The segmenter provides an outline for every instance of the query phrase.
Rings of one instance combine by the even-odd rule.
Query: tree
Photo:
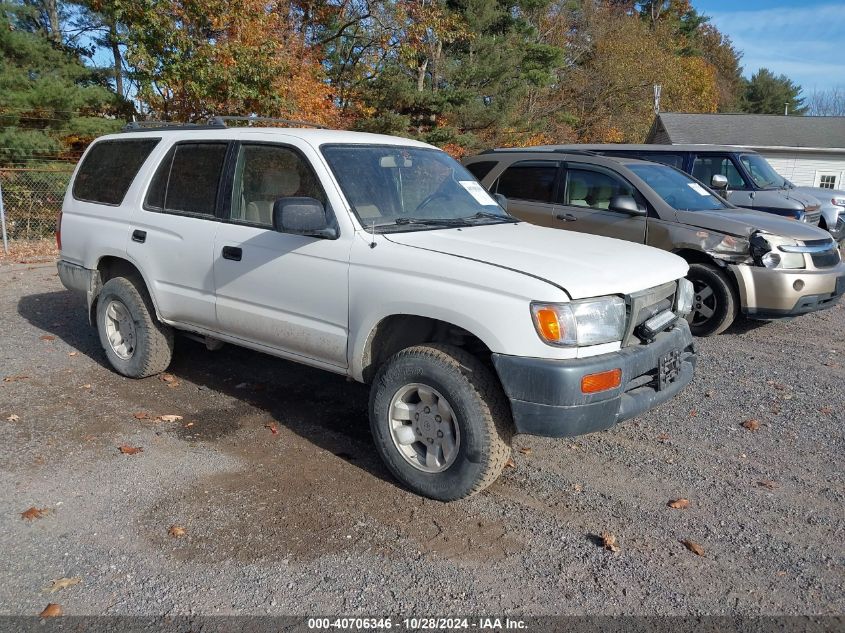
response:
[[[789,115],[799,115],[805,113],[804,99],[800,97],[801,87],[795,84],[783,74],[776,76],[766,68],[760,68],[746,84],[741,107],[743,112],[762,114],[783,114],[786,108]]]
[[[128,35],[126,56],[138,85],[138,97],[153,117],[179,121],[194,121],[216,114],[279,116],[310,119],[320,123],[333,123],[337,115],[318,62],[294,22],[298,9],[292,2],[279,1],[270,3],[263,0],[111,0],[116,20],[126,26]]]
[[[823,90],[816,90],[812,93],[807,101],[807,114],[811,116],[845,116],[845,87],[840,86],[836,86],[831,88]]]
[[[29,160],[42,156],[53,156],[82,147],[96,136],[117,129],[119,122],[106,118],[120,111],[121,104],[107,88],[104,78],[96,71],[84,66],[75,52],[57,43],[48,32],[39,29],[33,7],[20,3],[2,2],[0,6],[0,149],[0,161]]]

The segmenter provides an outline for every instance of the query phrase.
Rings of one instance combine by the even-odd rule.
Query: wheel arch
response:
[[[96,312],[99,295],[104,284],[109,280],[116,277],[133,277],[139,279],[152,302],[156,313],[156,318],[160,319],[159,309],[154,295],[150,290],[150,286],[139,267],[127,258],[113,255],[107,255],[101,257],[97,262],[96,267],[95,290],[89,301],[89,319],[91,323],[96,323]]]
[[[490,346],[478,336],[464,327],[447,321],[426,316],[411,314],[391,314],[380,319],[369,331],[361,351],[355,358],[359,361],[353,364],[353,372],[360,372],[360,376],[354,376],[367,383],[371,381],[380,366],[395,353],[411,346],[429,343],[444,343],[465,349],[492,367]]]

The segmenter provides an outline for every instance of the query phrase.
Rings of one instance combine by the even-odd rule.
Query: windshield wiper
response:
[[[425,218],[403,217],[399,217],[394,220],[394,224],[399,225],[408,225],[413,224],[417,225],[440,226],[468,226],[469,224],[465,218]]]
[[[479,211],[473,215],[461,219],[465,220],[486,219],[493,219],[502,222],[511,222],[515,223],[519,221],[512,216],[499,214],[485,211]]]

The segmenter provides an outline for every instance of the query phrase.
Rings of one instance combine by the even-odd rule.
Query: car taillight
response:
[[[61,251],[61,229],[62,215],[62,211],[60,210],[57,217],[56,224],[56,229],[55,234],[57,246],[58,250]]]

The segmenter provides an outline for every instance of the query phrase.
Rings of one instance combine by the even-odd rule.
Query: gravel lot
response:
[[[845,610],[845,436],[845,310],[842,306],[792,321],[764,325],[742,322],[720,337],[700,341],[700,367],[694,384],[668,405],[609,431],[572,439],[515,438],[514,466],[484,494],[448,505],[417,498],[396,486],[373,452],[366,419],[367,388],[332,375],[229,346],[215,353],[188,339],[179,339],[170,382],[156,378],[133,382],[112,372],[85,316],[84,297],[63,290],[53,264],[4,264],[0,270],[0,614],[38,614],[49,601],[61,604],[66,614],[359,614],[363,615],[544,614],[842,614]],[[82,582],[51,594],[44,591],[53,579],[79,576]],[[615,553],[601,547],[601,533],[613,533],[621,550]],[[20,514],[31,507],[48,510],[43,517],[25,521]],[[688,509],[670,509],[668,500],[689,498]],[[686,549],[683,539],[701,544],[703,557]],[[120,445],[144,448],[134,456],[118,452]],[[186,528],[180,539],[167,534],[173,524]],[[154,421],[156,416],[173,414],[182,421]],[[760,423],[754,432],[741,425],[752,418]]]

